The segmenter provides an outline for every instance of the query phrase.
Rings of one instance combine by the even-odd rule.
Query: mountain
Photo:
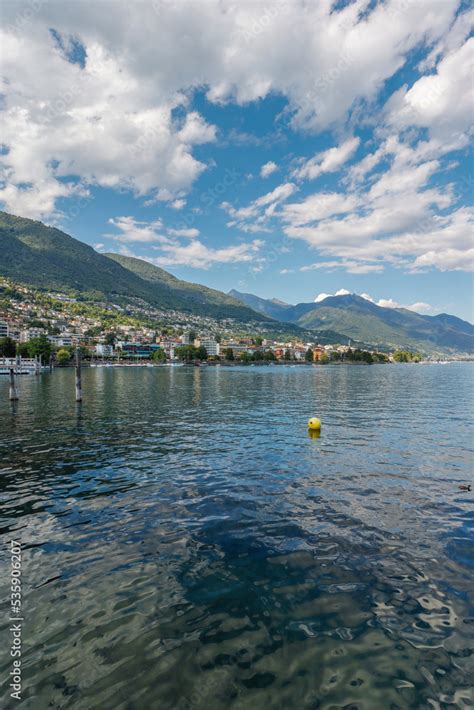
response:
[[[97,252],[91,247],[59,230],[45,225],[40,222],[0,212],[0,275],[40,289],[78,292],[90,298],[139,298],[155,306],[216,318],[234,318],[243,322],[259,321],[271,323],[269,319],[236,299],[219,291],[199,285],[181,281],[165,271],[143,261],[113,254],[104,255]]]
[[[138,277],[153,288],[166,289],[174,304],[180,303],[180,310],[196,312],[196,308],[207,315],[213,315],[217,317],[234,317],[243,320],[264,320],[258,312],[252,310],[232,296],[202,285],[180,280],[161,268],[140,259],[107,252],[106,257]],[[179,307],[175,304],[174,309]],[[236,315],[232,315],[235,311]]]
[[[284,320],[285,310],[294,308],[291,306],[275,299],[269,300],[261,298],[252,294],[245,293],[241,293],[235,290],[228,291],[230,296],[246,304],[253,309],[265,315],[278,320]]]
[[[252,295],[232,291],[232,295],[253,308],[280,320],[294,323],[311,330],[335,330],[354,340],[387,349],[401,348],[416,349],[428,353],[474,353],[474,325],[453,316],[444,313],[436,316],[422,315],[402,308],[396,309],[383,308],[355,294],[329,297],[318,303],[301,303],[294,306],[280,306],[273,300],[258,299]]]

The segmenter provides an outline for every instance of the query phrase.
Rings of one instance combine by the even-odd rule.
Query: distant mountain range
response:
[[[254,295],[231,290],[229,295],[268,316],[312,330],[337,330],[353,340],[363,342],[377,347],[393,349],[398,348],[417,349],[423,352],[460,353],[474,353],[474,326],[466,321],[447,314],[432,316],[422,315],[406,309],[383,308],[355,294],[329,297],[320,302],[301,303],[293,306],[279,302],[275,299],[267,300]]]
[[[155,307],[218,319],[233,318],[242,323],[268,325],[268,331],[293,333],[305,339],[310,339],[308,331],[316,332],[321,343],[352,341],[386,349],[407,348],[429,353],[474,353],[474,326],[451,315],[425,316],[403,309],[382,308],[354,294],[327,298],[323,301],[290,305],[276,299],[269,300],[233,290],[227,294],[204,286],[180,280],[162,269],[140,259],[113,254],[102,254],[58,229],[46,226],[40,222],[0,212],[0,275],[39,289],[79,293],[94,300],[139,298]]]

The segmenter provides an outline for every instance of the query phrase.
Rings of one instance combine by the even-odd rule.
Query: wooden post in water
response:
[[[14,401],[18,400],[18,390],[16,385],[16,381],[15,372],[14,367],[10,368],[10,376],[9,397],[10,401]]]
[[[75,359],[75,390],[76,402],[82,402],[82,396],[81,373],[81,361],[79,348],[76,348]]]
[[[50,355],[49,360],[49,371],[51,374],[53,367],[53,357],[54,356]]]

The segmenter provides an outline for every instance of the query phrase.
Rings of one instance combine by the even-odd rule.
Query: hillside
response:
[[[233,316],[242,320],[253,320],[258,319],[263,320],[256,311],[252,311],[241,302],[234,298],[217,290],[202,285],[180,280],[161,268],[140,259],[107,252],[106,257],[134,274],[154,288],[166,289],[173,302],[181,304],[181,310],[191,311],[197,308],[201,309],[208,314],[214,317],[225,317],[232,313],[237,313]]]
[[[0,212],[0,275],[40,289],[78,292],[87,297],[115,298],[119,297],[140,298],[156,306],[217,318],[234,318],[243,322],[259,321],[264,323],[268,319],[230,296],[207,287],[180,281],[165,271],[140,260],[98,253],[91,247],[59,230],[35,221]]]
[[[294,307],[284,303],[275,299],[270,300],[262,298],[252,294],[242,293],[234,289],[229,291],[228,295],[238,300],[247,304],[248,306],[261,313],[277,320],[283,320],[286,312],[289,308],[290,310]]]
[[[383,348],[400,348],[417,349],[427,353],[439,352],[444,353],[474,353],[474,325],[453,316],[442,314],[435,316],[426,316],[404,309],[395,309],[383,308],[355,294],[329,297],[318,303],[302,303],[295,306],[280,306],[273,301],[255,300],[254,296],[233,291],[233,295],[254,308],[267,313],[267,306],[277,319],[297,324],[308,329],[336,330],[346,334],[349,338]]]

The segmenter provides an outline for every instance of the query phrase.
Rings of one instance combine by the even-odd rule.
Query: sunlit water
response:
[[[84,403],[75,405],[73,370],[21,378],[18,405],[8,402],[6,378],[0,379],[0,420],[2,553],[1,678],[6,679],[11,665],[8,642],[9,540],[20,539],[23,545],[23,708],[173,709],[326,709],[470,708],[474,673],[473,494],[458,489],[472,480],[472,406],[474,366],[460,363],[447,365],[98,369],[83,372]],[[312,414],[324,421],[320,438],[310,438],[305,424]],[[5,684],[4,707],[16,707]]]

